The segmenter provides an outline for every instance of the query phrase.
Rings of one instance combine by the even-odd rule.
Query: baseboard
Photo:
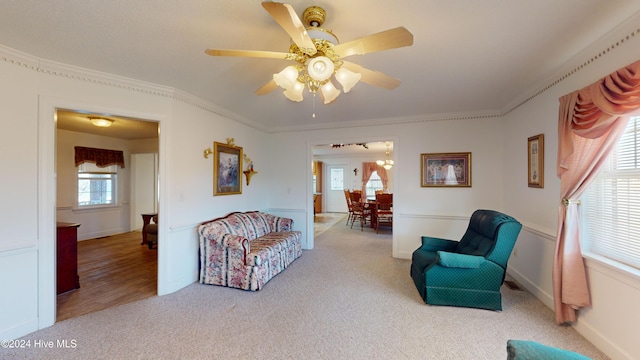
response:
[[[511,268],[507,268],[507,273],[517,282],[521,285],[528,291],[541,301],[548,307],[553,310],[554,306],[553,296],[542,289],[525,277],[520,273],[518,271]]]
[[[0,331],[0,338],[5,340],[10,339],[16,339],[38,330],[39,330],[38,320],[37,318],[33,318],[8,328],[2,329]]]

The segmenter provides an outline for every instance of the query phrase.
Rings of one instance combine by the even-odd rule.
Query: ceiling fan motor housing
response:
[[[304,23],[308,26],[314,27],[318,27],[322,25],[326,18],[326,12],[323,8],[316,6],[312,6],[305,9],[303,13],[303,17]]]

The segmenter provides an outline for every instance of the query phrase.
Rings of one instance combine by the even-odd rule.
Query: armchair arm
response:
[[[246,240],[248,243],[248,241],[245,237],[237,235],[229,234],[224,234],[221,239],[221,244],[225,247],[236,250],[237,249],[243,249],[244,245],[243,244]]]
[[[228,249],[228,251],[233,252],[241,250],[243,254],[242,258],[245,266],[247,262],[247,254],[251,251],[250,246],[250,241],[242,236],[230,234],[224,234],[222,238],[222,245]]]
[[[481,256],[461,254],[449,252],[441,251],[437,251],[438,256],[437,263],[443,267],[456,268],[468,268],[468,269],[481,267],[480,266],[487,260]]]
[[[457,241],[439,238],[430,237],[426,236],[422,236],[422,243],[421,250],[430,251],[447,251],[451,252],[457,247],[458,243]]]

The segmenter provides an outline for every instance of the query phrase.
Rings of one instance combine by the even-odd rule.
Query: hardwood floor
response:
[[[60,321],[123,304],[134,301],[140,300],[157,295],[157,249],[150,250],[146,245],[140,245],[142,235],[140,231],[136,231],[100,238],[78,242],[78,270],[80,281],[80,288],[57,296],[57,317],[56,321]]]

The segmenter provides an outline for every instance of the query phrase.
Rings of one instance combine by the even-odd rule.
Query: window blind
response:
[[[589,187],[582,197],[582,230],[583,246],[585,250],[621,263],[640,269],[640,117],[633,117],[629,121],[624,133],[619,141],[615,150],[611,153],[597,178]]]

